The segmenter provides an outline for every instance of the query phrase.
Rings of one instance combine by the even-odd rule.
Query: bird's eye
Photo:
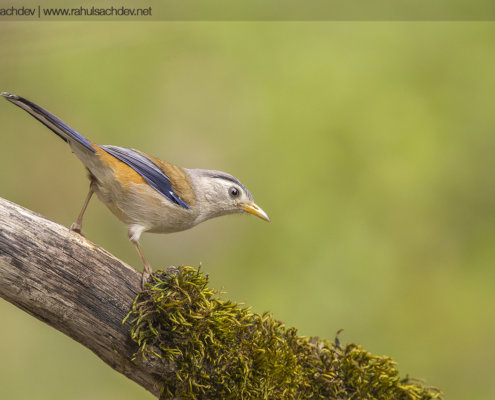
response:
[[[236,187],[232,187],[229,189],[229,193],[232,198],[234,198],[238,197],[240,193],[238,189]]]

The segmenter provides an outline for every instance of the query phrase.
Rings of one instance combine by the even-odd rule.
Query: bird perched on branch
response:
[[[152,270],[141,250],[139,244],[140,235],[144,232],[167,233],[186,230],[206,220],[223,215],[247,212],[269,222],[269,217],[261,208],[256,205],[250,192],[238,179],[224,172],[212,170],[182,168],[134,149],[107,145],[98,145],[92,142],[46,110],[34,103],[19,96],[4,92],[0,95],[29,113],[69,144],[73,153],[80,159],[89,172],[90,188],[79,216],[70,229],[81,234],[83,215],[94,192],[115,216],[127,225],[129,238],[136,248],[144,265],[142,280],[143,286]]]

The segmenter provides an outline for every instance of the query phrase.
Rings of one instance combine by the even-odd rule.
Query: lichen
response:
[[[334,343],[323,339],[299,336],[295,328],[288,328],[269,314],[256,314],[243,306],[223,299],[218,292],[208,287],[208,276],[190,266],[155,273],[145,290],[138,295],[128,316],[132,325],[130,335],[139,347],[134,357],[152,358],[162,365],[161,372],[155,374],[160,387],[161,399],[223,399],[250,400],[357,399],[410,400],[443,399],[439,389],[427,387],[417,381],[400,377],[395,363],[388,357],[372,355],[356,344],[341,345],[337,337]]]

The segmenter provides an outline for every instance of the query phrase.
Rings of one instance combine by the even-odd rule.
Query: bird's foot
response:
[[[84,237],[86,237],[84,233],[82,231],[82,227],[80,223],[75,222],[70,226],[70,230],[79,234]]]
[[[145,285],[150,277],[151,276],[149,272],[145,270],[142,274],[142,287],[143,291],[145,289]]]

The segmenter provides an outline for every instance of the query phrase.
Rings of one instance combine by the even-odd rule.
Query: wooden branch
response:
[[[95,244],[68,229],[16,204],[0,198],[0,296],[23,310],[67,335],[92,351],[114,369],[130,378],[157,396],[158,392],[152,374],[153,368],[139,360],[135,362],[129,361],[137,348],[129,336],[130,325],[121,323],[129,311],[135,297],[140,290],[140,273]]]
[[[287,327],[268,314],[254,314],[240,305],[217,298],[217,292],[207,287],[208,278],[191,267],[171,268],[162,274],[153,276],[153,288],[140,294],[133,308],[133,303],[140,289],[140,274],[131,267],[79,235],[31,211],[0,198],[0,296],[32,315],[81,343],[114,369],[130,378],[158,397],[161,388],[165,398],[255,399],[267,397],[285,399],[334,398],[396,400],[411,398],[426,400],[443,398],[441,392],[409,379],[401,379],[391,358],[374,356],[353,343],[342,347],[337,338],[334,343],[322,339],[297,336],[295,329]],[[134,324],[132,330],[129,322],[121,323],[132,307]],[[139,350],[136,361],[131,358]]]

